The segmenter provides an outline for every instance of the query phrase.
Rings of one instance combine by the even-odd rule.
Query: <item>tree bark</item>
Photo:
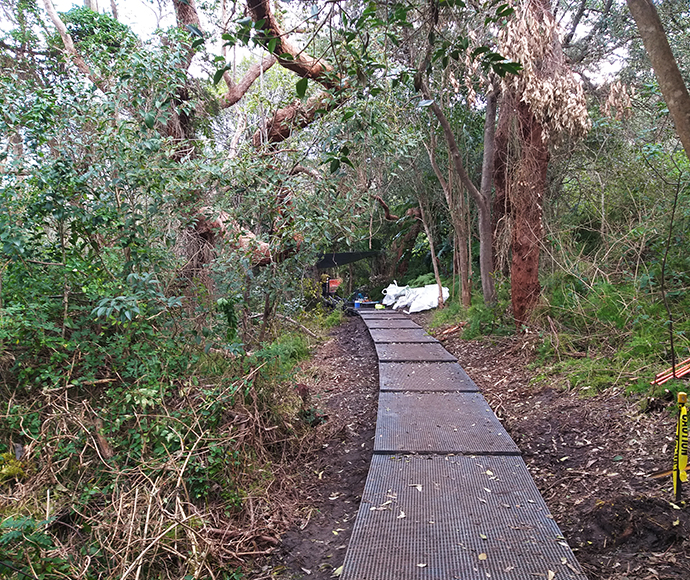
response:
[[[480,244],[480,264],[485,264],[480,273],[481,277],[482,287],[486,288],[484,295],[486,304],[492,306],[496,303],[496,297],[494,277],[493,232],[491,213],[492,178],[496,144],[496,122],[497,90],[493,89],[487,96],[487,101],[485,113],[484,136],[484,147],[482,165],[482,174],[480,188],[480,196],[486,205],[488,209],[479,213],[478,225],[480,238],[488,241],[484,244]]]
[[[261,62],[252,64],[241,80],[236,83],[228,71],[224,73],[223,78],[228,89],[227,93],[221,98],[220,104],[221,108],[227,108],[232,106],[238,102],[246,93],[259,76],[269,70],[276,62],[274,55],[267,55]]]
[[[64,23],[59,16],[51,0],[43,0],[44,6],[48,15],[56,28],[62,40],[66,52],[72,59],[77,68],[98,87],[101,88],[97,78],[92,73],[90,68],[76,49],[73,40]]]
[[[509,94],[504,97],[500,115],[498,140],[501,150],[497,154],[497,172],[496,177],[497,191],[507,197],[511,220],[511,295],[513,314],[517,328],[527,323],[531,311],[538,301],[540,293],[539,272],[539,254],[543,236],[542,215],[543,193],[546,187],[546,177],[549,158],[548,146],[542,138],[543,128],[527,105],[517,95]],[[512,142],[517,143],[512,152],[510,146]]]
[[[444,179],[436,160],[435,154],[436,142],[433,132],[429,146],[424,143],[433,169],[442,187],[450,215],[454,233],[454,245],[457,256],[458,269],[461,283],[461,298],[463,306],[467,307],[471,306],[471,291],[469,277],[469,261],[467,243],[466,210],[464,206],[462,194],[456,196],[453,191],[452,174],[452,164],[449,168],[448,180]],[[454,262],[457,260],[454,255]]]
[[[333,69],[326,61],[312,57],[291,43],[286,35],[279,25],[271,8],[270,0],[247,0],[248,9],[255,23],[261,22],[262,37],[266,44],[273,39],[277,39],[272,53],[278,58],[280,65],[296,73],[301,77],[317,81],[327,89],[340,87],[340,78],[333,74]],[[289,58],[280,58],[284,55],[289,55]]]
[[[690,160],[690,95],[685,85],[656,9],[651,0],[626,0],[632,15],[636,22],[646,50],[653,66],[662,93],[675,124],[677,133],[688,157]]]

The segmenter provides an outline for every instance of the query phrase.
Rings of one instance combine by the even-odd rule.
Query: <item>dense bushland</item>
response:
[[[522,333],[536,352],[541,374],[589,395],[610,387],[668,400],[677,383],[651,390],[648,383],[657,371],[688,355],[690,172],[648,61],[622,4],[588,1],[578,10],[564,2],[554,9],[567,30],[559,33],[548,3],[395,2],[292,3],[284,14],[263,1],[221,8],[172,0],[176,23],[142,38],[111,16],[83,7],[49,15],[35,0],[9,0],[3,8],[0,50],[0,574],[10,578],[240,578],[245,560],[268,552],[292,517],[292,480],[300,462],[328,429],[295,375],[323,330],[342,321],[342,312],[322,309],[316,262],[323,252],[375,250],[377,257],[329,271],[342,279],[341,298],[358,290],[373,297],[392,280],[419,285],[435,283],[434,264],[453,297],[435,322],[464,326],[465,338]],[[541,258],[529,316],[515,325],[511,264],[520,241],[513,238],[521,192],[536,196],[531,252]],[[661,9],[681,66],[687,61],[687,7],[671,1]],[[540,171],[530,171],[525,133],[540,145]],[[521,26],[531,22],[544,32],[517,47]],[[493,105],[501,112],[521,109],[522,134],[505,114],[499,123]],[[493,162],[496,126],[501,124],[500,163]],[[489,200],[502,166],[501,197]],[[494,272],[487,279],[487,247],[492,245]]]

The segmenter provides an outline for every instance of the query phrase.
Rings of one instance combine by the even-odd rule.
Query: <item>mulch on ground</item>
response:
[[[590,580],[687,580],[690,576],[690,508],[673,500],[671,478],[653,479],[649,474],[670,468],[674,446],[675,418],[667,408],[643,412],[637,402],[616,389],[587,397],[588,391],[565,390],[563,379],[534,382],[531,366],[536,339],[528,335],[464,342],[457,331],[443,334],[444,328],[431,330],[456,357],[478,386],[523,453],[524,458],[551,511]],[[319,429],[331,429],[332,434],[300,473],[300,509],[295,526],[284,534],[271,560],[260,564],[253,578],[276,578],[285,580],[333,578],[343,561],[370,463],[375,426],[378,386],[378,369],[374,346],[361,320],[352,319],[336,329],[302,372],[313,405],[329,418]],[[425,325],[429,316],[418,316],[416,321]]]

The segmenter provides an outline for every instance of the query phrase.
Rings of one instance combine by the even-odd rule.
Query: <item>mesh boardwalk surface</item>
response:
[[[455,453],[488,455],[519,454],[519,450],[480,393],[458,393],[380,392],[374,450],[382,452]]]
[[[454,362],[407,362],[397,363],[379,362],[380,390],[385,391],[465,391],[469,392],[478,391],[478,387],[465,372],[460,365]]]
[[[582,580],[586,579],[525,466],[518,449],[463,369],[440,344],[425,342],[376,342],[381,387],[373,458],[340,580]],[[403,324],[410,321],[396,316],[395,320],[366,317],[365,322],[370,330],[414,328]],[[393,327],[376,325],[380,323],[399,324]]]
[[[421,329],[420,326],[411,320],[403,317],[397,317],[393,318],[362,318],[369,329]]]
[[[522,580],[548,579],[551,570],[555,579],[584,580],[584,576],[555,523],[520,457],[412,456],[394,456],[374,455],[341,576],[342,580],[475,580],[499,579]]]
[[[404,328],[390,329],[372,328],[369,331],[372,338],[375,343],[410,343],[439,342],[428,334],[422,329]]]
[[[444,362],[455,362],[457,359],[442,347],[440,343],[375,343],[377,354],[380,362],[405,362],[409,361]]]

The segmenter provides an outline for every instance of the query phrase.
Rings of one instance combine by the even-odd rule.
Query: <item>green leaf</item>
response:
[[[296,91],[299,98],[303,98],[305,95],[308,85],[308,79],[306,78],[301,78],[296,84]]]
[[[425,99],[420,102],[418,106],[421,108],[423,108],[428,107],[434,103],[434,100],[427,100]]]
[[[214,86],[218,84],[223,77],[224,73],[228,70],[227,66],[216,71],[213,78],[213,84]]]
[[[278,39],[277,37],[274,37],[269,40],[268,45],[268,50],[271,54],[272,53],[274,52],[277,45]]]
[[[203,34],[200,29],[196,26],[191,24],[188,24],[184,27],[194,36],[203,38]]]
[[[144,114],[144,122],[146,126],[150,129],[153,129],[155,125],[155,117],[152,112],[148,112]]]
[[[331,173],[335,173],[340,167],[341,163],[340,159],[335,158],[331,160],[330,165],[330,171]]]

